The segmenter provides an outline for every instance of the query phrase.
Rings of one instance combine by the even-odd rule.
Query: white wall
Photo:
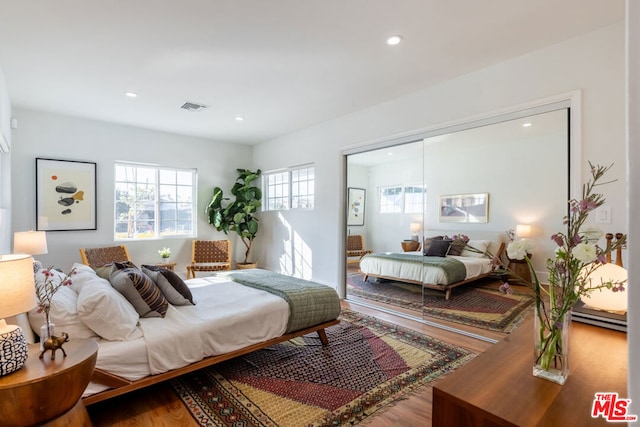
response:
[[[316,207],[314,211],[301,213],[292,211],[263,217],[263,225],[270,228],[270,242],[257,241],[259,252],[267,267],[278,270],[283,248],[269,247],[271,242],[286,241],[289,236],[283,224],[292,225],[307,246],[312,258],[313,279],[337,286],[343,279],[342,231],[337,224],[344,224],[344,183],[342,149],[367,144],[385,137],[416,133],[420,130],[544,98],[582,89],[582,165],[591,159],[603,164],[616,163],[610,177],[619,180],[606,188],[607,202],[612,207],[613,229],[624,233],[627,229],[625,180],[624,59],[624,24],[620,23],[449,81],[370,108],[311,127],[259,145],[253,152],[254,166],[267,170],[314,161],[316,168]],[[321,229],[321,239],[311,238]],[[543,174],[545,165],[537,165]],[[586,167],[582,177],[588,178]]]
[[[11,253],[10,247],[11,243],[10,236],[11,222],[11,218],[9,209],[11,205],[11,180],[10,167],[11,155],[8,153],[0,153],[0,254],[4,254]],[[0,144],[10,147],[11,143],[10,120],[12,110],[4,76],[2,69],[0,69]]]
[[[21,231],[35,228],[35,157],[97,162],[97,190],[98,202],[96,231],[47,231],[49,254],[35,256],[47,266],[52,265],[64,269],[70,268],[73,263],[80,261],[78,249],[82,247],[94,247],[114,244],[113,233],[114,161],[123,160],[156,164],[174,167],[198,168],[198,238],[227,238],[209,225],[203,213],[215,185],[230,189],[236,176],[236,168],[250,167],[252,147],[212,141],[73,117],[16,108],[12,114],[18,121],[18,128],[13,131],[12,176],[12,196],[13,231]],[[158,249],[166,246],[171,248],[173,260],[178,262],[177,271],[184,273],[191,256],[191,239],[176,238],[159,240],[125,242],[133,260],[136,264],[159,262]],[[233,235],[231,239],[239,260],[242,249]]]

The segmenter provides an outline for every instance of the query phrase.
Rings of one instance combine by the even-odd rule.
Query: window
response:
[[[426,192],[425,188],[421,186],[392,186],[388,187],[379,187],[379,213],[423,213],[424,196]]]
[[[264,201],[263,206],[265,211],[269,211],[295,209],[313,209],[315,196],[315,175],[313,166],[302,166],[285,170],[263,174]]]
[[[176,236],[185,237],[193,237],[196,233],[196,193],[197,171],[193,169],[181,169],[129,163],[115,163],[115,223],[114,236],[116,240],[139,239],[153,239]]]

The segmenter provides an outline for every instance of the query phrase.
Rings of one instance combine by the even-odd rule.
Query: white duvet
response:
[[[223,278],[208,277],[192,279],[187,281],[196,302],[195,306],[170,306],[165,318],[140,318],[140,326],[144,337],[130,341],[100,341],[96,367],[130,380],[136,380],[152,374],[157,374],[188,365],[204,358],[229,352],[283,335],[288,322],[289,308],[285,300],[272,294],[235,283]],[[96,384],[90,384],[84,395],[89,395],[106,388]]]
[[[443,270],[437,267],[425,266],[421,263],[411,262],[405,262],[395,259],[378,258],[371,256],[365,256],[360,261],[360,270],[366,275],[380,276],[423,283],[439,285],[447,284],[447,278]],[[460,261],[465,265],[466,271],[466,275],[465,279],[470,279],[490,272],[492,267],[490,259],[482,257],[473,257],[449,256]],[[419,260],[423,255],[421,251],[416,252],[409,252],[403,254],[415,256]]]

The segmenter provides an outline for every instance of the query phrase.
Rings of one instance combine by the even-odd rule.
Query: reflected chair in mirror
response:
[[[347,235],[347,264],[355,263],[359,263],[361,258],[365,255],[371,253],[373,251],[365,249],[362,235]]]
[[[93,268],[103,266],[113,262],[118,262],[131,261],[126,245],[118,245],[116,246],[94,248],[81,248],[80,253],[81,259],[83,264],[88,265]]]
[[[192,245],[192,255],[191,264],[187,266],[187,279],[195,278],[195,272],[211,272],[231,269],[231,245],[229,240],[218,240],[214,241],[208,240],[193,240]]]

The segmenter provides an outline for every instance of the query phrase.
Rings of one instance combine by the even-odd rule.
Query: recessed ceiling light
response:
[[[387,153],[388,156],[392,156],[393,154],[394,153],[390,151],[388,152]]]
[[[125,92],[126,97],[135,98],[137,97],[137,94],[133,92],[129,91]]]
[[[235,119],[237,121],[244,121],[244,117],[240,116],[236,116]]]
[[[526,127],[531,127],[532,125],[533,124],[528,122],[526,123],[525,123],[521,126]]]
[[[395,35],[390,37],[387,39],[387,44],[390,45],[397,45],[402,41],[403,37],[399,35]]]

